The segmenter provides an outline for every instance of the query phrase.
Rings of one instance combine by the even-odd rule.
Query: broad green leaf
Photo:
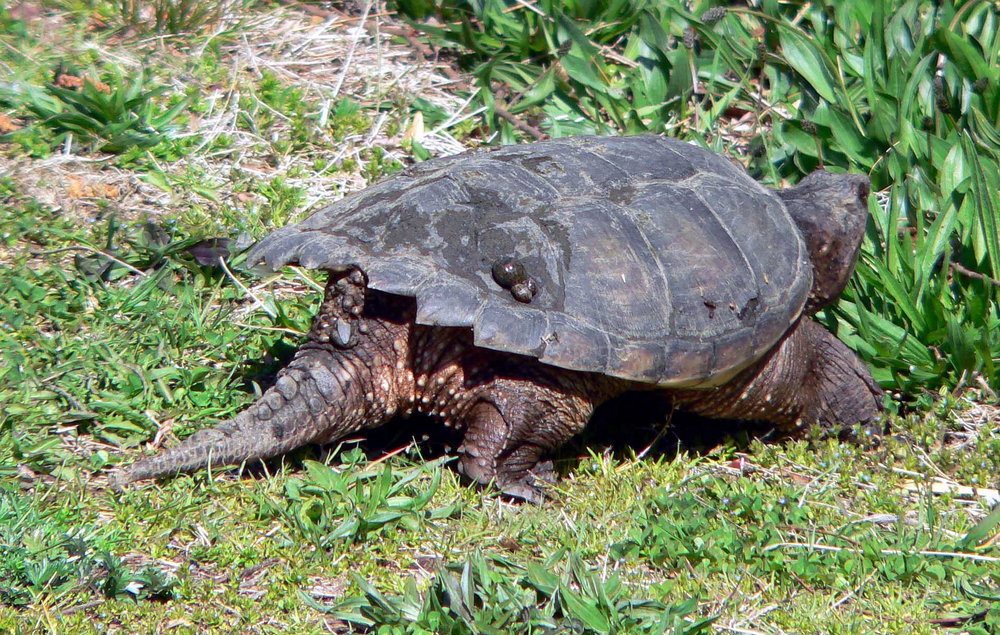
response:
[[[974,150],[970,141],[963,137],[963,145],[972,163],[972,188],[970,195],[971,201],[967,199],[965,203],[974,205],[977,212],[978,228],[982,244],[976,255],[982,260],[988,260],[990,264],[990,276],[995,280],[1000,280],[1000,218],[1000,168],[997,161],[989,157],[980,157]]]
[[[941,194],[945,197],[950,197],[955,193],[962,192],[968,189],[964,186],[971,175],[965,154],[965,147],[961,144],[955,144],[950,149],[941,165]]]
[[[669,74],[666,95],[668,99],[677,99],[679,104],[685,104],[689,98],[693,88],[690,61],[690,51],[681,47],[673,50],[666,54],[666,58],[669,63]]]
[[[899,114],[902,119],[910,120],[915,119],[919,122],[921,113],[915,112],[914,102],[918,99],[920,91],[919,90],[922,84],[929,85],[930,81],[929,72],[932,64],[937,57],[932,54],[928,54],[922,58],[918,64],[913,68],[908,81],[901,95],[902,100]]]
[[[808,40],[797,31],[787,28],[781,28],[779,35],[782,51],[785,59],[789,65],[805,78],[817,93],[829,102],[837,102],[833,78],[824,61],[823,56],[812,42]]]
[[[961,70],[965,77],[972,81],[981,78],[997,77],[996,69],[991,69],[976,48],[965,39],[947,28],[939,28],[934,33],[931,39],[936,49],[949,58]]]
[[[958,544],[964,548],[974,548],[988,538],[994,535],[995,529],[1000,523],[1000,504],[998,504],[963,537]]]
[[[303,463],[307,470],[310,481],[322,488],[328,490],[337,489],[343,478],[337,474],[331,467],[313,460],[305,460]]]
[[[528,579],[534,586],[543,592],[550,595],[555,592],[559,586],[560,582],[559,576],[551,572],[549,568],[537,562],[529,562],[526,567],[526,571]]]
[[[671,49],[668,36],[660,22],[651,12],[643,11],[640,20],[640,24],[639,35],[648,45],[662,54],[667,54]]]
[[[938,267],[942,256],[946,251],[950,251],[950,243],[957,218],[957,212],[953,205],[948,205],[944,211],[939,213],[928,229],[925,236],[920,239],[915,262],[916,274],[916,281],[919,286],[919,294],[922,295],[925,289],[927,281],[931,278],[933,270]],[[891,272],[886,271],[883,278],[891,278]],[[911,319],[916,323],[915,315],[910,315]]]
[[[158,170],[154,170],[141,175],[137,178],[142,181],[154,186],[165,192],[170,193],[174,191],[169,182],[167,175],[163,172]]]
[[[833,146],[841,148],[856,164],[864,166],[871,165],[876,159],[877,151],[859,129],[854,124],[851,118],[843,113],[839,106],[824,104],[819,105],[813,114],[815,121],[830,128],[833,134],[830,141]]]
[[[561,583],[559,589],[560,596],[563,600],[570,616],[580,620],[585,625],[599,633],[609,633],[611,626],[607,618],[589,598],[584,598]]]
[[[605,92],[608,88],[601,77],[596,73],[593,62],[576,54],[572,51],[560,59],[560,62],[568,74],[573,80],[593,89],[599,93]]]

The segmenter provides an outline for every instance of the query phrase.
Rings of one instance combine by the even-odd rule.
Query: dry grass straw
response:
[[[203,115],[193,118],[178,136],[198,139],[198,148],[176,161],[156,164],[168,178],[194,169],[216,193],[220,203],[244,207],[233,191],[233,173],[264,179],[286,176],[286,185],[304,190],[303,214],[366,185],[360,154],[369,147],[383,148],[387,159],[404,159],[402,132],[391,136],[387,131],[390,120],[404,121],[406,112],[383,112],[366,135],[350,135],[337,143],[325,128],[327,115],[339,99],[347,98],[366,106],[388,102],[406,104],[420,97],[452,114],[445,127],[423,133],[419,141],[433,155],[449,155],[465,148],[448,133],[447,126],[466,119],[470,102],[449,92],[455,83],[440,72],[437,63],[416,58],[408,47],[393,43],[381,27],[390,17],[371,4],[360,17],[331,11],[326,19],[284,6],[250,18],[228,13],[212,34],[190,53],[173,49],[174,37],[147,38],[138,42],[88,41],[86,47],[128,71],[140,72],[144,65],[142,57],[154,48],[166,68],[173,67],[172,87],[179,95],[190,87],[181,63],[187,58],[198,58],[212,42],[230,32],[222,48],[228,71],[224,80],[206,88],[199,98],[208,106]],[[59,153],[45,159],[0,158],[0,173],[15,179],[23,193],[82,222],[93,222],[112,212],[122,220],[156,218],[172,213],[179,201],[166,192],[140,179],[141,175],[109,165],[111,157]],[[268,107],[255,98],[251,87],[267,71],[289,86],[301,89],[305,99],[316,104],[316,130],[321,142],[309,152],[273,157],[271,142],[289,137],[288,117],[272,110],[275,123],[259,135],[238,126],[245,97],[260,107]],[[224,150],[204,152],[223,135],[232,141]],[[311,170],[314,162],[325,159],[329,170]],[[355,159],[353,172],[340,168],[347,159]]]

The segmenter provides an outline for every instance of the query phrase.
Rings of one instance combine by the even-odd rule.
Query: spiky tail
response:
[[[371,423],[364,420],[370,409],[365,404],[365,377],[358,377],[357,368],[349,359],[322,348],[302,348],[292,362],[281,371],[275,384],[254,404],[231,419],[213,428],[199,431],[176,447],[161,452],[114,474],[109,480],[109,487],[116,491],[135,481],[194,471],[212,465],[235,465],[249,460],[270,458],[309,443],[332,441]]]

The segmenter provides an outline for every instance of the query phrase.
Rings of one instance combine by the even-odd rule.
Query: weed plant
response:
[[[170,138],[175,129],[174,123],[190,103],[187,98],[177,99],[166,108],[156,99],[167,91],[163,86],[150,87],[141,73],[129,80],[119,76],[110,78],[110,84],[63,74],[55,79],[72,77],[80,83],[72,88],[49,83],[42,88],[26,82],[0,82],[0,105],[22,111],[31,118],[31,125],[25,129],[0,137],[0,140],[13,141],[36,134],[32,126],[46,127],[50,144],[62,146],[64,151],[71,151],[75,143],[85,150],[119,154],[131,148],[148,149]]]
[[[411,581],[399,597],[385,596],[362,578],[355,581],[364,594],[328,608],[304,598],[316,608],[360,627],[375,627],[393,633],[449,633],[460,635],[507,632],[511,628],[527,633],[565,632],[592,635],[611,633],[694,635],[711,632],[712,619],[691,619],[696,603],[690,600],[669,606],[660,602],[630,598],[618,576],[603,577],[576,558],[557,551],[546,561],[523,567],[506,558],[476,553],[466,561],[441,570],[428,589],[421,591]]]
[[[158,34],[196,34],[216,23],[222,18],[229,3],[225,0],[114,0],[115,9],[122,24],[141,33],[150,32]]]

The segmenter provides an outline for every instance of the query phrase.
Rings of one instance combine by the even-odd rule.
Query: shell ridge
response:
[[[601,155],[596,153],[593,149],[588,148],[585,151],[587,155],[609,166],[613,169],[618,170],[620,169],[615,163]]]
[[[528,180],[538,184],[543,184],[550,188],[552,194],[558,194],[558,191],[536,173],[532,172],[523,166],[509,160],[505,160],[505,157],[486,154],[482,156],[476,157],[476,161],[469,164],[463,171],[470,171],[480,164],[482,167],[491,166],[489,167],[498,166],[502,169],[517,172]],[[446,177],[451,179],[464,186],[467,186],[467,182],[459,178],[454,174],[447,174]]]
[[[720,226],[725,234],[739,254],[741,259],[753,282],[755,297],[759,298],[761,294],[760,282],[757,275],[743,247],[735,237],[733,229],[720,218],[714,207],[703,193],[705,189],[716,186],[707,184],[703,181],[710,179],[710,176],[702,174],[703,178],[698,188],[688,188],[704,206],[712,217],[717,225]]]
[[[611,203],[622,212],[622,216],[628,218],[635,230],[642,240],[644,245],[656,264],[659,273],[664,286],[665,292],[663,300],[667,305],[666,311],[670,332],[675,332],[674,325],[674,310],[671,292],[672,284],[665,266],[660,257],[660,255],[653,247],[642,226],[637,223],[633,209],[613,202]]]

